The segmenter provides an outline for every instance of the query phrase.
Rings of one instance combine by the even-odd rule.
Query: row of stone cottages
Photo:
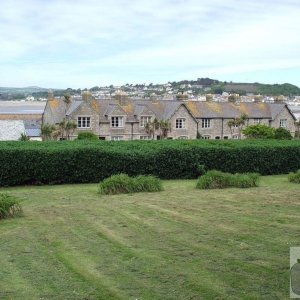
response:
[[[80,99],[73,100],[67,105],[63,99],[56,99],[50,96],[47,102],[43,116],[43,123],[54,124],[59,124],[63,119],[74,120],[77,124],[77,128],[71,138],[75,138],[79,132],[86,131],[91,131],[104,140],[141,140],[153,138],[147,132],[145,125],[155,119],[160,120],[167,120],[171,125],[167,137],[171,139],[194,139],[201,137],[205,139],[235,139],[239,138],[239,128],[229,128],[228,121],[240,117],[243,113],[248,116],[245,126],[256,124],[264,124],[275,128],[282,127],[288,129],[293,136],[295,133],[295,117],[286,104],[252,103],[228,103],[189,101],[184,101],[174,100],[170,101],[124,99],[119,101],[117,100],[95,100],[90,93],[85,92]],[[158,129],[154,134],[154,139],[161,139],[161,133]]]

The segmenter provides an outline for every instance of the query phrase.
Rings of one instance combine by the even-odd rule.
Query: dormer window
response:
[[[146,127],[144,126],[148,123],[152,123],[151,122],[152,117],[150,116],[141,116],[140,121],[140,127]]]
[[[124,124],[123,117],[117,116],[119,117],[111,117],[111,126],[115,128],[125,127],[124,126]]]

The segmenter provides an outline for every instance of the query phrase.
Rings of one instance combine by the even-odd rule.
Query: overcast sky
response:
[[[170,81],[208,77],[221,80],[245,82],[283,83],[288,82],[300,86],[300,0],[287,0],[283,1],[273,0],[248,1],[228,0],[68,0],[1,0],[0,19],[0,86],[30,86],[34,85],[56,88],[87,88],[97,85],[136,83],[162,83]]]

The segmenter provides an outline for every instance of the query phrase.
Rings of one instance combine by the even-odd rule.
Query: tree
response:
[[[266,125],[258,124],[256,125],[251,125],[249,126],[243,130],[243,134],[248,138],[257,139],[269,139],[274,138],[275,133],[275,129]]]
[[[161,137],[162,139],[167,138],[168,134],[171,130],[171,123],[167,120],[162,120],[159,122],[159,126],[161,133]]]
[[[42,124],[41,129],[41,133],[43,141],[44,140],[50,140],[56,135],[57,131],[57,130],[56,126],[51,124],[45,123],[46,124]]]
[[[68,93],[66,93],[65,95],[64,93],[63,100],[64,101],[66,105],[65,110],[65,114],[66,116],[67,109],[72,100],[72,98],[70,94]]]
[[[66,123],[65,128],[67,140],[68,140],[70,139],[70,135],[73,135],[75,130],[77,127],[77,126],[76,122],[72,120],[68,120]]]
[[[247,119],[248,119],[248,115],[244,113],[239,117],[234,119],[227,122],[227,126],[230,128],[231,134],[232,136],[233,134],[233,128],[236,127],[238,128],[238,136],[240,140],[241,138],[242,131]]]
[[[159,129],[160,125],[159,127],[159,122],[156,118],[151,122],[147,122],[145,125],[145,130],[148,135],[152,137],[153,140],[155,137],[155,132]]]

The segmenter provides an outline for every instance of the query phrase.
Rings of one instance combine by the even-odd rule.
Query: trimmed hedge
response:
[[[28,143],[16,142],[0,142],[0,186],[28,184],[57,183],[77,183],[98,182],[114,174],[125,173],[130,176],[145,175],[153,175],[162,179],[195,178],[202,174],[199,165],[204,165],[207,170],[217,169],[224,172],[239,173],[255,172],[263,175],[288,173],[300,169],[300,141],[296,140],[288,141],[262,140],[226,141],[184,140],[143,141],[121,142],[95,141],[33,142]]]

